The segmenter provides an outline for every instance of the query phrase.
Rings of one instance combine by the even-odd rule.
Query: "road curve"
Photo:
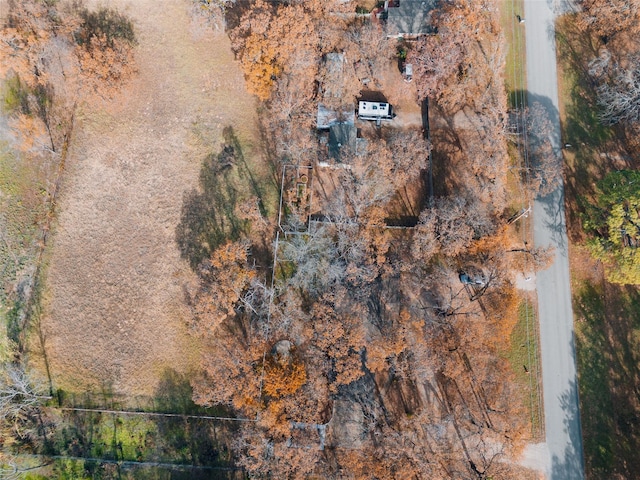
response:
[[[566,228],[564,209],[564,191],[561,185],[556,191],[535,201],[533,209],[534,241],[536,246],[551,246],[555,251],[555,259],[550,268],[539,273],[537,277],[538,311],[540,328],[540,352],[541,356],[547,457],[545,460],[548,480],[584,480],[584,463],[577,383],[575,350]],[[548,112],[552,122],[551,140],[556,154],[560,155],[560,125],[558,109],[558,90],[554,26],[555,17],[554,0],[525,0],[526,42],[527,86],[529,102],[539,101]]]

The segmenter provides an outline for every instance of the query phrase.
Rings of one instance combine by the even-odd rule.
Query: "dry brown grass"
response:
[[[76,391],[104,386],[124,394],[152,394],[164,369],[168,367],[188,373],[198,360],[199,346],[188,334],[184,321],[190,313],[184,301],[184,288],[196,280],[175,243],[175,229],[179,222],[184,193],[196,187],[201,164],[206,155],[219,149],[224,126],[232,125],[249,158],[255,156],[257,139],[254,100],[245,93],[243,76],[234,60],[227,36],[192,17],[189,1],[113,0],[109,5],[127,13],[134,21],[139,43],[136,55],[139,73],[112,102],[80,107],[59,207],[59,216],[49,257],[42,322],[54,386]]]

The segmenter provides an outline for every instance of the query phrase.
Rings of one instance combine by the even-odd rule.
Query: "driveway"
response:
[[[550,268],[538,274],[537,283],[544,408],[545,416],[546,444],[544,461],[547,466],[547,478],[553,480],[584,480],[584,464],[576,372],[576,365],[566,227],[564,211],[564,191],[562,186],[550,195],[536,199],[533,209],[534,239],[535,246],[551,246],[555,251],[555,260]],[[556,153],[560,155],[560,131],[554,27],[555,11],[553,0],[525,0],[527,83],[529,99],[536,99],[546,108],[553,123],[551,138]]]

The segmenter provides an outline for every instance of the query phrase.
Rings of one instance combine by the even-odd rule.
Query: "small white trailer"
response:
[[[363,120],[371,120],[378,121],[384,119],[389,120],[393,119],[393,112],[391,104],[382,102],[359,101],[358,106],[358,117]]]

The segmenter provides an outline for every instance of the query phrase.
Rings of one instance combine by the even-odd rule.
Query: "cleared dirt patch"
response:
[[[109,2],[133,19],[139,44],[137,48],[138,76],[112,101],[99,106],[80,107],[59,208],[59,214],[46,281],[44,331],[54,387],[76,390],[98,387],[129,394],[152,394],[164,369],[170,366],[180,372],[187,372],[197,363],[199,349],[184,325],[189,312],[184,302],[184,288],[196,280],[186,261],[181,259],[175,236],[185,193],[197,187],[200,168],[205,157],[219,148],[224,126],[232,126],[248,157],[252,157],[257,139],[254,101],[244,91],[244,81],[223,31],[212,29],[191,14],[191,3],[184,1],[159,3],[145,0]]]

